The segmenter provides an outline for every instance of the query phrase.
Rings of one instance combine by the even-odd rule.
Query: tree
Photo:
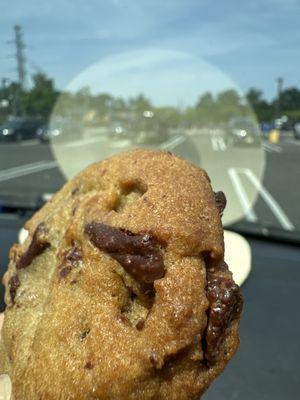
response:
[[[0,90],[0,100],[4,100],[8,102],[7,107],[3,108],[0,117],[2,122],[10,115],[20,116],[24,113],[22,101],[23,93],[19,83],[15,82],[10,82],[8,86],[3,86]]]
[[[22,93],[22,102],[25,113],[29,115],[39,116],[44,118],[48,118],[57,99],[59,94],[58,90],[55,90],[53,80],[42,73],[38,73],[32,76],[33,86],[31,90]]]
[[[213,96],[210,92],[207,92],[200,96],[196,104],[195,109],[195,118],[199,125],[205,125],[203,126],[210,124],[215,121],[216,102]]]
[[[245,114],[245,107],[242,102],[240,95],[236,91],[235,89],[229,89],[219,93],[217,97],[216,104],[216,111],[217,117],[219,122],[226,122],[232,118],[239,117]]]
[[[275,104],[271,104],[266,101],[263,97],[263,93],[260,89],[250,88],[246,94],[246,97],[249,103],[256,115],[259,121],[266,121],[264,122],[270,121],[274,118],[275,114]]]
[[[143,94],[139,94],[138,96],[129,100],[129,108],[133,110],[138,114],[142,114],[145,110],[151,110],[153,107],[149,99],[146,98]]]
[[[296,88],[287,88],[281,93],[280,100],[280,109],[282,112],[300,110],[300,91]]]

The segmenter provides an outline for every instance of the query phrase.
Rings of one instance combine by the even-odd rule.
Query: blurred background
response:
[[[299,5],[294,1],[251,1],[246,6],[230,0],[216,8],[209,2],[146,2],[106,1],[99,3],[91,1],[84,5],[80,2],[54,1],[50,6],[31,0],[25,5],[12,0],[1,14],[0,115],[0,209],[10,212],[27,213],[37,209],[70,177],[88,164],[132,147],[160,148],[180,154],[208,170],[214,185],[226,191],[229,205],[224,217],[224,225],[235,224],[232,228],[299,241],[300,220],[299,195],[300,114],[299,57],[297,44]]]

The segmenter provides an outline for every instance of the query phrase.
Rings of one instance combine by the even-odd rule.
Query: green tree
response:
[[[245,113],[245,107],[240,96],[235,89],[229,89],[219,93],[216,100],[216,116],[219,122],[226,122],[232,118],[243,116]]]
[[[151,110],[153,109],[153,105],[152,105],[150,100],[146,98],[143,94],[139,94],[139,95],[135,97],[130,99],[128,104],[130,109],[134,111],[138,114],[142,114],[145,110]]]
[[[59,92],[55,89],[54,85],[53,80],[42,73],[38,73],[32,76],[33,86],[31,90],[22,93],[22,103],[24,111],[27,115],[38,116],[46,118],[50,115],[52,109],[59,94]]]
[[[283,112],[300,110],[300,90],[296,89],[298,88],[288,88],[284,90],[281,94],[280,99],[280,110]]]
[[[200,96],[196,104],[195,109],[195,115],[194,117],[199,124],[201,125],[206,126],[210,124],[215,121],[216,114],[216,104],[215,100],[213,96],[210,92],[207,92]]]
[[[250,106],[251,106],[257,117],[260,122],[265,121],[269,122],[270,121],[274,118],[275,112],[275,106],[271,104],[264,99],[263,98],[263,93],[260,89],[250,88],[246,94],[246,97]]]

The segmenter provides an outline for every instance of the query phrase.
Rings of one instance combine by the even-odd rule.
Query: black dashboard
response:
[[[252,273],[242,288],[244,296],[244,308],[241,327],[241,344],[240,349],[223,374],[212,386],[204,396],[203,400],[271,400],[294,399],[299,398],[300,384],[300,320],[299,316],[300,298],[300,252],[299,248],[284,244],[254,239],[249,239],[252,252]],[[0,218],[0,237],[1,249],[0,256],[1,276],[5,272],[7,265],[7,255],[10,247],[17,239],[18,231],[23,225],[26,218],[17,216],[13,214],[2,214]],[[1,310],[4,310],[3,295],[3,286],[1,286]]]

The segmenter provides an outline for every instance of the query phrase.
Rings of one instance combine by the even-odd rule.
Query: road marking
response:
[[[225,151],[227,148],[226,144],[223,137],[222,137],[218,135],[213,135],[211,138],[211,144],[214,151]]]
[[[282,209],[278,203],[273,197],[264,187],[258,179],[253,173],[250,169],[246,169],[245,172],[244,172],[249,179],[256,188],[261,196],[268,205],[271,210],[276,217],[283,228],[290,231],[294,230],[295,228],[294,226]]]
[[[76,141],[70,142],[63,142],[60,144],[66,147],[76,147],[83,146],[89,144],[103,142],[103,136],[98,136],[100,137],[93,138],[81,139]],[[56,145],[56,142],[53,143]]]
[[[56,161],[39,161],[41,162],[30,163],[32,164],[27,164],[13,168],[8,169],[4,170],[0,170],[0,182],[2,182],[20,177],[45,170],[55,168],[57,165]]]
[[[270,209],[273,214],[277,219],[281,226],[285,229],[291,231],[295,229],[294,226],[278,203],[270,193],[264,187],[259,180],[251,170],[247,168],[231,168],[227,171],[232,182],[241,204],[244,210],[246,219],[251,222],[256,222],[258,219],[251,206],[251,203],[244,188],[240,179],[239,174],[245,175],[252,184],[257,190],[258,193],[263,199]]]
[[[214,151],[218,151],[218,145],[216,139],[215,141],[215,137],[211,137],[211,142],[212,148]]]
[[[161,145],[160,144],[160,148],[165,150],[168,149],[172,149],[176,146],[184,142],[185,138],[186,137],[181,136],[177,136],[177,137],[171,139]]]
[[[296,145],[300,146],[300,140],[298,139],[299,140],[293,139],[289,139],[284,142],[286,143],[290,143],[288,144]]]
[[[38,161],[33,163],[25,164],[11,168],[2,170],[0,170],[0,176],[10,174],[15,172],[24,170],[24,168],[31,168],[31,167],[39,165],[44,164],[45,161]]]
[[[245,218],[250,222],[257,222],[258,219],[253,209],[252,210],[252,205],[248,197],[238,174],[238,170],[234,168],[229,168],[228,173],[241,204],[245,214]]]
[[[33,140],[26,140],[22,142],[21,141],[21,146],[29,146],[38,145],[39,143],[40,142],[36,139],[31,139]]]
[[[279,146],[275,144],[267,142],[264,142],[263,145],[264,149],[269,152],[276,152],[278,153],[282,152],[282,148]]]

